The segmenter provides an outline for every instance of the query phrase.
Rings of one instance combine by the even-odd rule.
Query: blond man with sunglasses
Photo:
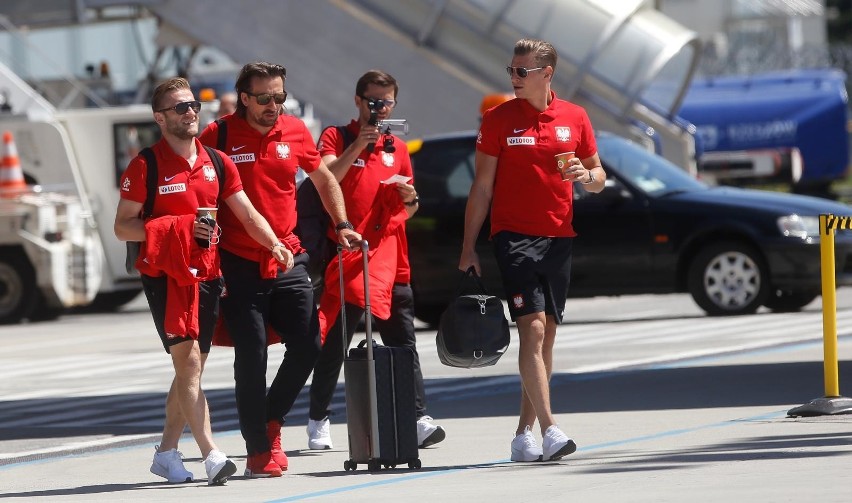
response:
[[[278,477],[290,464],[281,444],[281,425],[309,376],[321,349],[318,316],[311,282],[307,271],[308,257],[294,231],[296,224],[296,174],[299,167],[311,178],[336,228],[339,244],[347,248],[360,237],[348,222],[340,186],[322,161],[309,131],[300,119],[284,113],[286,68],[265,62],[254,62],[243,66],[235,84],[238,100],[235,113],[210,124],[199,137],[202,143],[224,150],[237,165],[247,196],[270,223],[280,240],[275,246],[285,248],[295,254],[294,267],[288,271],[265,259],[269,252],[247,236],[227,210],[218,215],[223,232],[221,242],[221,265],[227,291],[222,301],[224,320],[235,349],[234,371],[236,400],[241,430],[248,454],[245,473],[247,477]],[[268,390],[266,380],[268,329],[287,346],[284,357]]]
[[[198,132],[201,103],[195,99],[187,81],[176,77],[159,85],[154,91],[151,102],[154,120],[158,124],[162,137],[151,149],[151,159],[156,161],[156,193],[148,209],[149,175],[154,172],[145,155],[137,155],[129,164],[120,181],[120,200],[116,212],[114,231],[120,240],[144,242],[135,266],[141,274],[143,288],[165,351],[170,354],[175,373],[166,401],[164,429],[150,471],[171,483],[192,482],[193,474],[184,467],[181,454],[177,450],[179,440],[187,424],[201,452],[210,485],[224,484],[236,470],[235,464],[218,449],[212,437],[208,405],[200,381],[211,344],[222,288],[216,243],[201,249],[195,240],[209,241],[214,228],[195,219],[198,207],[228,208],[243,232],[261,247],[272,247],[270,258],[286,268],[292,267],[292,256],[289,251],[275,247],[278,240],[266,220],[254,209],[242,189],[236,166],[223,154],[223,180],[218,179],[219,175],[209,154],[195,137]],[[142,216],[144,207],[151,214]]]
[[[491,108],[484,113],[476,145],[475,174],[466,209],[464,239],[458,268],[465,271],[471,266],[480,274],[480,262],[474,247],[481,228],[490,211],[492,240],[512,319],[516,321],[520,341],[519,366],[522,385],[519,421],[511,445],[511,461],[557,460],[576,451],[576,444],[557,425],[551,410],[549,383],[553,368],[553,350],[557,325],[561,323],[569,284],[572,240],[576,234],[572,228],[574,186],[578,186],[589,192],[601,192],[606,176],[598,157],[592,126],[584,109],[557,97],[551,88],[558,55],[551,44],[540,40],[522,39],[516,43],[512,60],[507,69],[516,98]],[[555,155],[571,152],[573,156],[558,170]],[[543,440],[540,447],[531,429],[537,419]]]

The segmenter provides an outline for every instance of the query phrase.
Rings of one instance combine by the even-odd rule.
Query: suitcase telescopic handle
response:
[[[372,318],[370,302],[369,284],[368,257],[369,245],[367,240],[363,239],[358,242],[358,246],[361,250],[363,262],[364,289],[365,299],[365,327],[367,339],[367,360],[373,360],[373,354],[372,325],[371,327]],[[341,314],[340,313],[341,330],[343,341],[342,347],[344,360],[345,359],[348,347],[345,301],[345,294],[343,264],[343,246],[338,244],[337,248],[338,254]]]

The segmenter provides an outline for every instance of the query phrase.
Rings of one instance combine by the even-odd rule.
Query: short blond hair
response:
[[[187,89],[192,89],[187,79],[180,77],[175,77],[167,80],[158,85],[154,90],[151,101],[152,110],[156,112],[162,109],[162,100],[165,95],[171,92]]]
[[[556,50],[552,44],[541,40],[525,38],[518,41],[514,47],[514,55],[519,56],[524,56],[532,53],[538,66],[550,66],[555,69],[557,63],[558,55]]]

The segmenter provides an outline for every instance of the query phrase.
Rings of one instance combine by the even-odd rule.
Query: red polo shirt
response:
[[[265,135],[252,128],[245,119],[232,114],[224,118],[227,125],[227,137],[224,149],[236,165],[242,181],[244,190],[254,206],[268,221],[277,236],[295,253],[302,250],[298,237],[293,232],[297,221],[295,176],[299,166],[307,173],[315,171],[320,163],[320,157],[310,133],[302,120],[289,115],[280,115],[273,128]],[[219,224],[222,228],[221,248],[249,260],[257,261],[261,251],[267,251],[249,235],[236,217],[227,208],[219,213]],[[202,143],[215,147],[218,136],[218,124],[214,122],[207,126],[200,136]]]
[[[573,209],[573,184],[561,181],[554,155],[572,150],[579,159],[586,159],[597,152],[593,128],[585,110],[581,107],[560,99],[552,92],[552,101],[544,112],[539,112],[525,100],[516,98],[496,106],[484,113],[477,141],[477,150],[498,159],[491,211],[491,235],[506,230],[535,236],[568,237],[577,235],[572,227]]]
[[[413,184],[413,171],[406,143],[394,135],[389,135],[393,139],[394,153],[384,151],[383,135],[372,153],[364,149],[353,163],[340,185],[344,198],[348,220],[357,228],[375,203],[382,181],[394,175],[412,177],[408,183]],[[339,157],[344,149],[344,140],[337,127],[329,127],[324,130],[318,143],[321,156],[332,155]],[[404,226],[399,228],[397,237],[399,244],[397,256],[397,274],[394,282],[403,283],[410,283],[410,267],[407,251],[407,242]],[[360,125],[354,119],[346,127],[354,139],[360,132]]]
[[[163,138],[151,147],[157,160],[158,188],[154,201],[152,217],[195,214],[198,207],[220,207],[219,215],[225,205],[219,203],[242,189],[239,173],[227,156],[223,155],[225,174],[224,188],[220,198],[219,193],[220,185],[214,165],[200,142],[196,139],[197,158],[191,168],[186,160],[175,153]],[[147,166],[143,156],[137,155],[129,164],[120,181],[120,197],[143,204],[147,195]],[[139,269],[143,273],[156,276],[161,273]],[[204,280],[218,277],[218,270],[212,277],[200,278]]]

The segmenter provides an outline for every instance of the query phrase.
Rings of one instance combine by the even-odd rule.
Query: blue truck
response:
[[[678,115],[696,126],[697,147],[700,177],[720,183],[732,183],[762,181],[782,181],[790,184],[795,192],[828,195],[831,182],[846,177],[849,163],[848,104],[845,73],[836,69],[809,69],[771,72],[758,75],[695,79],[688,90]]]

